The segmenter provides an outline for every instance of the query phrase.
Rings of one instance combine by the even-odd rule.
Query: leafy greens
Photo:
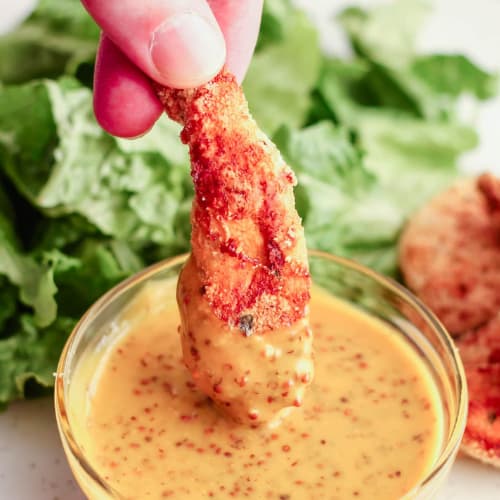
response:
[[[37,396],[53,386],[52,374],[66,337],[85,309],[106,290],[147,264],[189,249],[189,216],[192,192],[187,153],[178,138],[179,127],[164,118],[142,139],[127,141],[111,137],[98,127],[93,116],[91,90],[92,72],[99,31],[77,0],[40,0],[36,11],[16,30],[0,40],[0,303],[0,408],[17,398]],[[457,120],[457,100],[466,93],[482,101],[497,93],[497,79],[460,54],[435,54],[423,56],[415,52],[415,37],[429,7],[420,0],[402,0],[370,10],[351,7],[338,16],[352,47],[354,56],[343,60],[321,54],[316,30],[304,13],[294,8],[289,0],[266,0],[257,49],[243,86],[253,114],[297,173],[296,201],[305,226],[309,246],[351,257],[392,276],[397,276],[396,246],[399,232],[409,214],[458,175],[457,158],[478,143],[475,131]]]

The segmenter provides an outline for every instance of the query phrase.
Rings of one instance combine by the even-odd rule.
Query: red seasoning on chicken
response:
[[[231,74],[223,71],[214,80],[199,88],[189,90],[157,89],[168,115],[185,126],[180,137],[189,146],[195,194],[192,210],[192,253],[179,279],[178,298],[182,322],[182,340],[184,359],[197,386],[237,420],[253,423],[269,420],[295,406],[300,406],[305,388],[313,378],[312,335],[308,325],[308,307],[311,286],[303,228],[295,207],[293,191],[296,179],[276,148],[259,128],[251,116],[243,92]]]

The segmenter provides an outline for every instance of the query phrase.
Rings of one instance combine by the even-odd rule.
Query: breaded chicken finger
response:
[[[312,379],[312,336],[307,322],[310,284],[304,232],[294,205],[293,189],[295,178],[275,147],[259,129],[250,115],[243,93],[232,75],[224,71],[205,86],[191,90],[157,89],[168,115],[184,125],[180,138],[189,146],[195,195],[192,210],[192,253],[179,279],[178,298],[182,321],[182,339],[184,359],[198,387],[236,419],[253,423],[270,420],[281,410],[300,405],[305,387]]]
[[[436,314],[454,336],[486,323],[500,310],[500,180],[489,173],[477,178],[461,179],[446,191],[439,194],[414,215],[407,225],[400,240],[399,251],[400,266],[406,283]]]

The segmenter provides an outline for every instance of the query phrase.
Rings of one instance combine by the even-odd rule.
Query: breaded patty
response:
[[[406,283],[437,315],[453,336],[477,327],[489,321],[500,309],[500,179],[486,173],[478,179],[461,179],[449,189],[433,199],[411,218],[400,239],[399,256],[401,269]]]

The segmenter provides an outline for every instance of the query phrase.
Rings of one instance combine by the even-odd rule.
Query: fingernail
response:
[[[194,87],[206,82],[218,73],[224,64],[226,56],[226,50],[223,36],[219,28],[195,13],[184,13],[173,16],[156,29],[152,36],[150,46],[150,52],[153,63],[164,81],[162,82],[173,87],[182,88]]]

